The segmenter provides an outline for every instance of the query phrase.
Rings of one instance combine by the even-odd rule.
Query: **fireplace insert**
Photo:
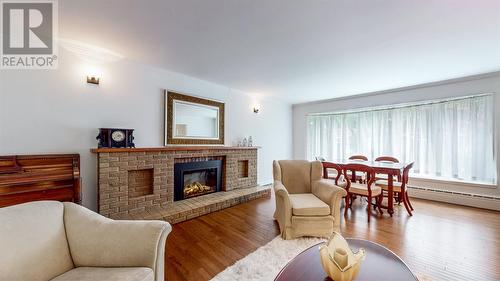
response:
[[[176,163],[174,166],[174,201],[178,201],[219,191],[221,190],[222,168],[222,160],[210,160],[208,161],[200,161],[184,163]]]

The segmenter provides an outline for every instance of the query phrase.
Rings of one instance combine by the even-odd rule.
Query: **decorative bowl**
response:
[[[361,248],[355,253],[350,249],[348,244],[344,237],[340,233],[334,232],[328,241],[320,246],[319,248],[322,266],[326,274],[335,281],[349,281],[354,279],[359,272],[361,263],[364,259],[365,255],[365,249]]]

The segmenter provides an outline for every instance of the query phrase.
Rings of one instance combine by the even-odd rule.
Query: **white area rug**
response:
[[[218,274],[210,281],[244,281],[272,281],[284,266],[292,259],[304,250],[315,244],[319,243],[326,240],[318,238],[302,238],[291,240],[283,240],[279,235],[267,244],[259,248],[255,251]]]

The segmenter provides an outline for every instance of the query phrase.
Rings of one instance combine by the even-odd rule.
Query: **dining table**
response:
[[[362,164],[370,167],[374,169],[376,174],[384,174],[388,175],[387,179],[388,181],[388,205],[383,207],[387,209],[391,217],[394,212],[394,194],[393,190],[394,186],[394,177],[398,178],[402,178],[403,172],[407,166],[408,166],[413,162],[405,162],[397,163],[385,161],[365,161],[357,160],[341,159],[339,160],[332,160],[324,161],[323,163],[327,162],[335,164],[339,166],[344,170],[345,165],[350,164]],[[356,178],[356,171],[352,171],[351,175],[353,180],[357,179]]]

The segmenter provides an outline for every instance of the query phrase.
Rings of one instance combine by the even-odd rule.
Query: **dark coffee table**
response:
[[[409,268],[398,256],[388,249],[383,246],[376,243],[361,239],[346,239],[353,250],[356,251],[360,248],[365,248],[366,252],[365,260],[362,262],[360,272],[355,280],[385,280],[404,281],[408,280],[415,281],[419,279],[413,274]],[[289,262],[281,271],[275,279],[275,281],[331,281],[324,271],[320,262],[319,243],[305,250]]]

